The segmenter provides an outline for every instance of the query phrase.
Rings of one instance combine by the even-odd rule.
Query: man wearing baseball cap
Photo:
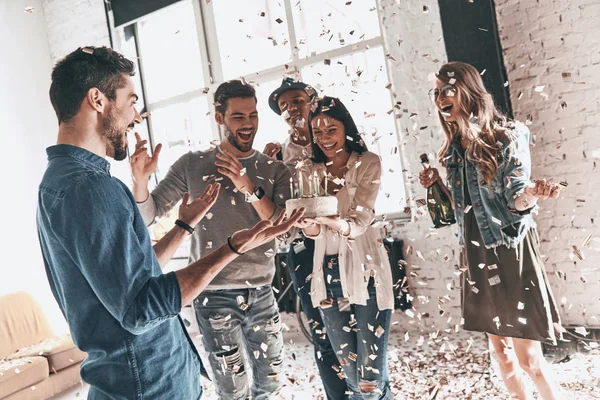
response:
[[[311,287],[311,280],[306,278],[312,274],[314,247],[314,240],[302,237],[301,233],[291,244],[288,256],[288,269],[296,292],[300,298],[303,309],[308,319],[311,323],[311,332],[315,348],[315,358],[328,399],[333,400],[346,398],[347,385],[335,351],[332,346],[326,334],[325,328],[318,308],[313,307],[310,295]],[[311,139],[308,127],[309,114],[317,93],[313,87],[301,81],[296,81],[291,78],[284,78],[280,86],[269,95],[268,103],[271,109],[283,118],[290,127],[289,136],[282,146],[275,143],[270,143],[266,145],[264,153],[274,158],[281,151],[283,161],[291,170],[293,174],[301,161],[312,156],[311,145]]]
[[[274,158],[280,150],[285,163],[295,172],[296,163],[311,156],[310,136],[308,128],[308,115],[310,111],[310,107],[317,94],[315,89],[303,82],[294,80],[290,77],[283,79],[280,87],[273,91],[269,97],[268,102],[270,107],[274,112],[282,117],[290,127],[289,136],[282,146],[276,143],[268,143],[265,148],[264,153]]]

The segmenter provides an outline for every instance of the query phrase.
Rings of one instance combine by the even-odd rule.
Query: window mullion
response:
[[[148,116],[145,121],[148,131],[148,143],[151,153],[154,153],[155,144],[154,146],[155,139],[153,131],[153,127],[151,118],[151,108],[148,101],[147,90],[147,85],[144,73],[144,58],[142,52],[142,47],[140,43],[141,40],[138,29],[138,22],[133,23],[133,34],[137,57],[138,71],[140,75],[141,89],[141,94]],[[156,173],[152,173],[156,184],[158,183],[158,178]]]
[[[208,48],[207,39],[203,17],[203,13],[201,4],[201,0],[192,1],[194,12],[195,22],[197,34],[199,51],[201,56],[201,59],[205,61],[202,66],[203,74],[206,79],[205,82],[207,85],[212,82],[212,72],[211,59]]]
[[[293,18],[293,13],[292,9],[291,0],[284,0],[284,4],[286,15],[287,22],[290,47],[292,54],[292,61],[294,64],[299,60],[298,53],[298,43],[296,35],[294,19]]]
[[[321,62],[327,59],[331,59],[367,50],[372,47],[383,46],[383,38],[380,36],[370,39],[354,44],[347,45],[336,49],[327,51],[298,60],[295,66],[298,68],[302,68],[318,62]]]
[[[194,0],[194,8],[196,12],[196,19],[199,32],[199,39],[202,55],[205,59],[206,65],[202,67],[209,70],[207,86],[211,94],[215,91],[219,84],[224,81],[223,67],[222,66],[219,46],[217,38],[217,30],[213,7],[212,3],[199,0]],[[223,137],[219,126],[213,118],[211,118],[211,125],[213,133],[213,139],[219,140]],[[213,101],[211,99],[209,109],[214,113]]]

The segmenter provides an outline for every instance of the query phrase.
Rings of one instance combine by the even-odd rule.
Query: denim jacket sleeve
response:
[[[151,193],[147,200],[138,204],[141,213],[145,223],[148,227],[154,222],[155,218],[163,216],[172,209],[175,204],[183,197],[183,194],[189,190],[188,188],[186,174],[187,166],[191,153],[187,153],[182,156],[170,167],[168,172],[165,176]]]
[[[512,140],[508,146],[507,153],[509,157],[506,162],[503,172],[503,181],[505,185],[504,195],[510,212],[517,212],[515,208],[515,200],[524,190],[526,186],[530,181],[531,173],[531,158],[529,145],[530,137],[530,131],[523,123],[517,123],[514,131]]]
[[[92,176],[65,194],[61,205],[54,215],[52,224],[53,230],[60,231],[60,237],[68,238],[62,244],[72,259],[78,266],[89,285],[99,300],[124,329],[135,335],[144,333],[168,318],[177,316],[181,309],[181,292],[175,273],[161,274],[149,237],[139,237],[148,233],[135,206],[133,196],[129,197],[123,188],[113,178],[102,176]],[[133,221],[137,218],[140,228],[137,233]]]

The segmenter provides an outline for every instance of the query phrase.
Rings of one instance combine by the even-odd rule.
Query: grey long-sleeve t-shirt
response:
[[[146,201],[138,204],[145,223],[150,226],[156,218],[165,215],[183,196],[184,192],[189,192],[192,200],[199,197],[209,183],[214,182],[216,178],[222,186],[217,201],[197,226],[191,238],[190,263],[196,261],[226,243],[227,237],[238,230],[250,228],[261,220],[253,205],[245,201],[245,194],[234,191],[235,187],[230,179],[219,173],[215,165],[216,155],[220,150],[218,147],[211,151],[199,151],[186,153],[172,165],[165,177],[152,192]],[[237,258],[223,269],[208,286],[207,290],[232,289],[265,286],[271,283],[275,272],[274,265],[275,241],[272,241]],[[277,217],[285,206],[285,201],[291,197],[289,185],[291,173],[286,165],[265,155],[256,150],[251,156],[239,159],[253,183],[263,188],[266,197],[272,200],[277,206],[273,219]]]

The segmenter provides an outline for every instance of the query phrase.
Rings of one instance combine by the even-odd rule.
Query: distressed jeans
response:
[[[270,285],[256,288],[206,291],[194,300],[194,307],[204,346],[209,358],[218,395],[222,399],[246,399],[251,398],[255,400],[266,399],[281,388],[281,374],[283,358],[283,344],[282,327],[278,307]],[[250,374],[253,380],[250,386]]]
[[[366,399],[370,400],[387,399],[393,399],[389,383],[388,358],[388,343],[391,315],[392,310],[378,310],[376,298],[376,291],[371,277],[368,287],[369,297],[366,305],[350,304],[348,299],[343,297],[337,260],[337,256],[325,256],[324,263],[326,274],[331,276],[326,285],[330,306],[321,305],[320,309],[329,339],[337,353],[340,364],[345,374],[349,392],[353,392],[349,398],[353,400]],[[361,384],[375,384],[376,388],[372,391],[361,390]]]
[[[310,330],[314,345],[315,359],[325,391],[328,400],[345,400],[348,388],[336,354],[327,335],[319,309],[312,306],[311,293],[311,278],[307,282],[307,277],[312,273],[313,267],[314,243],[313,239],[306,239],[297,243],[292,243],[288,255],[288,270],[297,294],[300,298],[302,308],[310,323]]]

